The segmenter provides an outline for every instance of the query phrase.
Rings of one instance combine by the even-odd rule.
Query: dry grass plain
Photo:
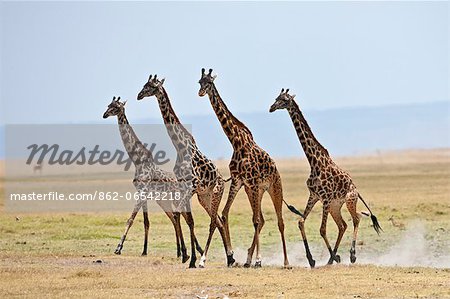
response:
[[[281,249],[274,211],[269,197],[265,195],[263,205],[266,224],[262,231],[263,269],[226,268],[220,239],[216,232],[205,269],[189,269],[176,258],[173,230],[166,217],[160,213],[151,214],[150,244],[149,256],[140,258],[143,236],[142,216],[138,217],[130,232],[121,257],[113,254],[129,213],[56,213],[17,214],[4,209],[3,179],[1,184],[0,241],[0,297],[139,297],[162,298],[193,298],[197,296],[212,298],[428,298],[450,297],[450,149],[386,153],[378,156],[345,158],[336,159],[339,165],[351,173],[359,189],[379,219],[385,233],[378,237],[371,227],[369,219],[363,219],[360,228],[356,264],[349,265],[349,251],[351,236],[351,221],[340,248],[343,264],[323,267],[327,260],[326,249],[319,234],[320,204],[316,206],[306,223],[307,232],[318,267],[309,270],[297,226],[297,217],[284,209],[288,253],[293,269],[282,269]],[[251,210],[244,193],[241,189],[231,211],[231,232],[237,260],[241,265],[245,260],[245,254],[252,237]],[[304,160],[278,160],[278,166],[283,179],[285,200],[303,210],[307,197],[305,182],[309,169]],[[205,243],[209,223],[208,218],[195,199],[194,214],[196,221],[196,231],[201,243]],[[328,231],[333,243],[336,236],[336,226],[329,220]],[[387,220],[392,216],[406,227],[395,227]],[[226,162],[218,162],[226,175]],[[349,213],[344,209],[344,219],[349,219]],[[366,210],[360,202],[359,209]],[[188,231],[184,225],[185,238]]]

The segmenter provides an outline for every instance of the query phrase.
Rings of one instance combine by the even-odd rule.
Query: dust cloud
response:
[[[449,232],[443,228],[427,229],[424,223],[420,221],[414,221],[406,226],[405,230],[398,232],[394,236],[386,237],[386,242],[376,242],[357,246],[357,259],[356,264],[368,264],[380,266],[419,267],[444,268],[450,268],[450,245],[447,235]],[[289,259],[291,266],[300,267],[309,267],[305,254],[303,243],[300,239],[297,243],[288,243],[287,247]],[[262,246],[262,266],[283,266],[283,257],[281,245],[270,247]],[[314,243],[310,245],[311,251],[316,262],[316,267],[324,265],[328,262],[329,254],[324,243]],[[350,265],[348,242],[342,242],[338,253],[341,257],[341,263],[345,265]],[[241,265],[246,262],[247,254],[247,250],[242,248],[234,248],[236,261]],[[348,237],[349,231],[347,231],[344,238]],[[383,240],[383,233],[379,238]],[[384,234],[389,234],[388,230]],[[386,243],[380,246],[380,243]],[[254,264],[255,258],[252,259]]]

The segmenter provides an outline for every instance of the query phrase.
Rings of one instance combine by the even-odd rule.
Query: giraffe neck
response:
[[[233,146],[234,149],[238,148],[244,144],[244,142],[254,142],[252,134],[249,129],[230,112],[225,104],[221,98],[214,84],[213,83],[212,89],[208,94],[211,104],[222,127],[224,132]]]
[[[128,154],[130,158],[135,165],[135,166],[143,162],[148,162],[153,163],[153,157],[151,152],[144,146],[135,133],[128,121],[126,117],[125,112],[123,112],[117,116],[118,121],[119,129],[123,143]]]
[[[292,120],[293,124],[298,136],[299,140],[311,167],[315,166],[315,164],[320,163],[319,157],[325,157],[325,159],[329,159],[330,157],[327,150],[321,145],[315,137],[310,128],[307,122],[295,101],[294,100],[293,105],[287,109]]]
[[[163,87],[162,92],[157,95],[158,104],[167,130],[173,144],[177,151],[177,152],[182,151],[187,149],[185,148],[191,148],[195,145],[195,141],[193,137],[185,127],[181,123],[171,105],[169,97],[167,93]]]

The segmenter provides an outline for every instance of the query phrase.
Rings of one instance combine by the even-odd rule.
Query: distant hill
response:
[[[318,111],[303,111],[304,115],[317,138],[329,151],[334,156],[368,154],[383,150],[422,149],[450,147],[450,102],[436,102],[429,104],[403,105],[383,107],[342,108]],[[257,143],[274,157],[305,157],[302,150],[287,111],[234,114],[250,128]],[[179,115],[184,124],[191,124],[194,135],[201,150],[208,156],[212,158],[223,158],[228,159],[233,151],[230,144],[212,110],[210,115],[190,116]],[[132,123],[162,123],[161,118],[155,119],[133,120]],[[0,128],[0,157],[4,156],[3,148],[4,130]]]
[[[304,111],[303,113],[317,139],[329,150],[330,154],[335,156],[367,154],[382,150],[421,149],[450,147],[450,102],[436,102],[438,103],[368,108],[346,108],[318,111]],[[252,132],[257,143],[272,155],[279,157],[305,157],[287,111],[283,110],[269,113],[236,114],[236,116],[248,126]],[[221,157],[230,158],[232,151],[231,146],[225,136],[214,114],[210,116],[192,117],[183,117],[183,122],[192,124],[193,132],[202,151],[215,158]]]
[[[1,126],[0,124],[0,158],[4,158],[5,153],[4,142],[5,139],[4,126]]]

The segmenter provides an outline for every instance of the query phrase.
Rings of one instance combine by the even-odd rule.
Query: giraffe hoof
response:
[[[140,255],[144,257],[145,256],[147,256],[147,254],[148,253],[144,252]]]
[[[233,266],[234,262],[235,264],[235,260],[232,253],[231,255],[227,255],[227,266],[229,267]]]
[[[188,261],[190,257],[190,256],[186,254],[187,255],[183,255],[182,258],[182,263],[184,263]]]
[[[289,265],[284,265],[284,267],[282,268],[287,269],[293,269],[293,267],[292,266],[288,264]]]
[[[114,253],[117,255],[120,255],[121,253],[121,251],[123,247],[123,245],[119,243]]]
[[[255,264],[255,268],[261,268],[262,266],[261,265],[261,261],[256,261]]]
[[[190,263],[189,268],[196,268],[196,267],[195,263]]]
[[[356,251],[352,248],[350,251],[350,260],[352,264],[355,263],[356,259],[356,254],[355,256]]]
[[[341,259],[339,255],[335,255],[334,260],[338,263],[342,262],[341,261]]]
[[[245,263],[244,266],[244,268],[249,268],[250,267],[250,263]]]
[[[315,260],[311,259],[310,261],[309,259],[309,264],[311,268],[314,268],[315,266],[315,262],[316,264]]]

